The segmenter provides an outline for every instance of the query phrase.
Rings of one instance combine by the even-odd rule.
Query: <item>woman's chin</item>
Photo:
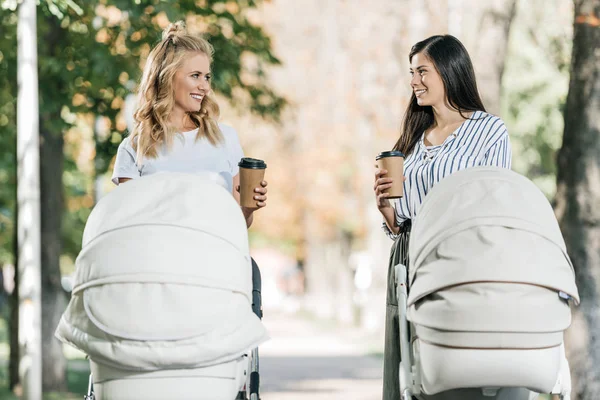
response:
[[[422,107],[431,105],[427,102],[427,101],[418,97],[416,99],[418,105]]]
[[[196,106],[188,107],[188,109],[186,111],[189,113],[198,113],[201,109],[201,105],[194,105]]]

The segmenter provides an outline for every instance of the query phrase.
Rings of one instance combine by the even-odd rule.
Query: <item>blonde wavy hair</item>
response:
[[[205,39],[187,33],[184,22],[179,21],[169,25],[163,32],[161,41],[151,50],[145,65],[139,87],[137,108],[134,114],[135,125],[130,140],[133,147],[137,153],[137,162],[139,166],[145,157],[154,158],[158,156],[157,148],[163,144],[171,146],[176,135],[181,134],[168,126],[168,120],[175,104],[173,83],[176,72],[180,69],[184,59],[192,53],[204,53],[212,65],[214,49]],[[214,145],[221,143],[224,139],[217,123],[220,111],[216,102],[208,92],[201,102],[201,109],[197,112],[187,112],[188,117],[198,129],[197,139],[206,138]]]

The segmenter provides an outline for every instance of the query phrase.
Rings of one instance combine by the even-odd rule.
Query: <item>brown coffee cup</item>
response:
[[[385,151],[376,156],[376,163],[378,168],[387,170],[387,174],[381,176],[384,177],[393,179],[392,186],[388,189],[384,190],[383,193],[389,193],[388,199],[403,198],[403,182],[404,184],[403,175],[403,165],[405,156],[402,152],[396,151]]]
[[[244,157],[238,162],[240,178],[240,205],[249,208],[258,208],[258,200],[254,200],[254,196],[258,195],[253,189],[261,187],[261,183],[264,179],[265,171],[267,166],[265,162],[262,160]]]

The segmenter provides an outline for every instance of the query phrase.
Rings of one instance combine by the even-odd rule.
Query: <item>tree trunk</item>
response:
[[[56,82],[46,82],[46,90],[40,92],[40,103],[45,105],[41,108],[40,129],[40,166],[41,222],[42,234],[41,238],[42,296],[42,381],[43,391],[66,391],[66,359],[62,350],[62,344],[53,335],[67,304],[67,296],[61,286],[60,258],[62,250],[62,219],[64,207],[63,186],[64,154],[63,149],[64,141],[61,126],[60,104],[55,97],[64,92],[61,82]],[[65,30],[60,26],[60,22],[55,16],[46,16],[43,23],[48,27],[44,32],[44,51],[39,51],[49,57],[56,57],[60,49],[61,43],[66,43]]]
[[[573,399],[595,400],[600,398],[600,311],[599,305],[600,297],[600,206],[600,80],[600,0],[575,0],[574,38],[571,65],[571,75],[566,107],[563,143],[558,155],[557,191],[555,208],[568,249],[575,268],[577,283],[581,298],[581,307],[574,309],[573,324],[565,336],[573,383]]]
[[[18,306],[19,302],[18,295],[19,295],[18,286],[18,274],[15,270],[15,286],[10,297],[10,347],[9,370],[9,388],[13,390],[20,384],[19,369],[19,358],[20,354],[19,347],[19,338],[18,334],[19,318],[19,310]]]
[[[461,7],[450,15],[456,14],[464,22],[453,20],[449,25],[451,34],[456,35],[462,40],[469,51],[475,67],[480,94],[488,112],[499,115],[500,111],[501,85],[508,45],[510,28],[516,11],[516,0],[500,0],[490,1],[470,0],[463,3],[459,2]],[[466,23],[472,19],[477,23]],[[456,0],[450,2],[451,6]]]
[[[42,375],[44,391],[60,391],[66,389],[66,360],[63,354],[62,345],[54,336],[54,331],[67,304],[67,297],[61,286],[60,257],[62,249],[61,236],[61,223],[63,212],[63,187],[62,183],[63,169],[63,139],[62,132],[52,132],[46,128],[53,118],[60,118],[60,115],[55,115],[50,118],[46,117],[42,119],[40,126],[41,141],[40,146],[41,186],[41,198],[42,252],[41,256],[42,268]]]
[[[13,262],[14,266],[14,283],[13,290],[10,296],[10,340],[9,375],[9,387],[12,391],[20,384],[19,367],[20,354],[19,341],[19,281],[19,276],[17,267],[19,262],[18,239],[18,207],[15,207],[14,221],[13,226],[13,250],[14,258]],[[17,161],[17,155],[15,151],[15,166]],[[16,200],[16,189],[15,192],[15,204],[19,204]]]

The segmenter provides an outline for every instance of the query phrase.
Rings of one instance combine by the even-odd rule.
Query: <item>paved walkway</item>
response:
[[[290,316],[266,314],[264,321],[272,337],[270,341],[261,346],[261,398],[265,400],[381,400],[382,358],[369,355],[369,351],[375,350],[373,340],[367,341],[364,336],[353,331],[323,326],[317,322]]]

